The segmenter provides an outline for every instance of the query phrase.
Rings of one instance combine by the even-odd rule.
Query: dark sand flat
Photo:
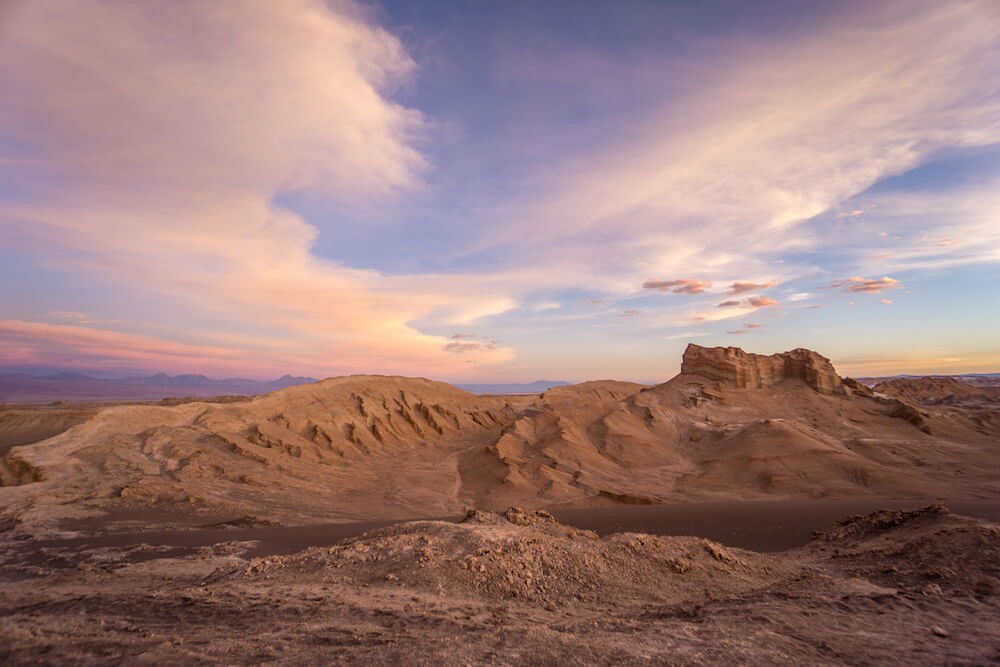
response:
[[[808,544],[813,533],[824,529],[843,516],[866,514],[885,509],[900,509],[937,503],[939,499],[910,500],[892,501],[876,500],[789,500],[701,503],[643,506],[622,506],[554,511],[554,515],[562,524],[606,536],[618,533],[643,533],[652,535],[706,538],[727,546],[765,553],[783,551]],[[189,516],[161,513],[154,518],[188,523],[183,529],[106,532],[107,524],[99,520],[67,522],[83,536],[63,539],[39,540],[10,544],[0,567],[0,576],[17,577],[25,565],[35,566],[49,562],[69,567],[85,559],[85,555],[95,549],[125,549],[146,546],[156,549],[133,553],[132,560],[143,560],[192,554],[200,548],[231,542],[254,543],[245,547],[244,556],[251,557],[292,554],[311,547],[330,547],[372,531],[400,523],[393,520],[331,523],[297,526],[244,525],[243,519],[225,520],[199,525]],[[1000,523],[1000,501],[952,500],[945,503],[954,513]],[[422,520],[460,522],[465,517],[430,517]],[[150,519],[155,515],[146,513],[128,517]],[[51,560],[46,554],[59,553],[58,560]]]

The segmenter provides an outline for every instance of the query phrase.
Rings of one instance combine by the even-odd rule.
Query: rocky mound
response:
[[[313,548],[288,556],[249,557],[255,543],[223,542],[186,554],[91,548],[84,564],[50,562],[54,576],[5,582],[0,604],[0,661],[4,664],[258,664],[603,664],[626,665],[671,664],[716,665],[994,664],[1000,654],[1000,595],[995,594],[998,534],[996,525],[931,510],[876,514],[843,520],[808,547],[766,555],[724,547],[708,540],[627,533],[603,538],[558,524],[548,514],[512,508],[502,513],[471,511],[464,523],[413,522],[375,531],[330,548]]]
[[[829,360],[815,352],[802,348],[768,356],[745,352],[737,347],[722,347],[708,348],[690,343],[684,352],[681,370],[682,374],[699,376],[719,382],[726,386],[743,389],[750,389],[767,387],[787,379],[800,379],[820,393],[831,395],[850,395],[851,389],[846,387]]]
[[[885,510],[862,516],[851,516],[840,520],[827,530],[816,533],[810,549],[824,553],[822,557],[848,574],[900,590],[932,595],[968,595],[983,596],[1000,595],[1000,524],[953,515],[944,504],[910,510]]]
[[[53,404],[39,407],[25,407],[0,405],[0,458],[12,447],[48,439],[88,420],[96,414],[97,408],[84,407],[64,404]]]
[[[473,443],[491,439],[514,418],[513,399],[475,396],[450,385],[422,379],[378,376],[350,376],[284,389],[250,401],[230,404],[190,403],[174,406],[130,405],[105,408],[88,421],[33,446],[13,448],[4,459],[5,484],[29,484],[41,481],[45,489],[8,494],[7,508],[18,509],[19,498],[40,497],[43,503],[66,503],[85,496],[88,500],[73,505],[73,513],[85,512],[87,504],[126,506],[177,503],[187,506],[215,508],[228,513],[270,513],[270,518],[295,521],[297,516],[397,517],[439,515],[456,511],[458,502],[450,491],[455,485],[455,462],[448,458]],[[42,512],[35,502],[26,500],[23,507]],[[399,476],[407,474],[409,483],[400,488]]]
[[[318,581],[328,576],[362,586],[400,586],[406,589],[489,600],[518,599],[542,605],[557,606],[581,603],[639,601],[665,603],[762,588],[790,571],[775,557],[727,547],[703,538],[654,536],[627,532],[599,538],[595,533],[561,525],[549,513],[510,508],[502,513],[470,510],[462,523],[420,521],[401,524],[371,532],[329,549],[310,549],[295,555],[258,558],[228,577]]]

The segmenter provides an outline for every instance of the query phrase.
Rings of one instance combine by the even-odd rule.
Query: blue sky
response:
[[[676,373],[685,344],[734,345],[763,354],[804,346],[830,357],[844,375],[1000,371],[1000,112],[1000,7],[990,0],[946,3],[652,2],[295,2],[181,3],[38,1],[11,4],[0,19],[0,145],[0,365],[267,377],[283,374],[399,373],[459,381],[523,381],[538,378],[663,380]]]

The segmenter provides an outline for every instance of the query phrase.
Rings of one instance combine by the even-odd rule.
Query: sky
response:
[[[829,357],[843,375],[1000,372],[1000,4],[993,0],[804,3],[796,1],[442,2],[0,0],[0,371],[57,368],[123,374],[157,372],[272,378],[281,375],[398,374],[468,382],[615,379],[657,383],[677,374],[685,345],[735,346],[764,355],[804,346]]]

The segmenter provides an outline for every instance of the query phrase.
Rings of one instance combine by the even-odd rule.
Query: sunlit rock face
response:
[[[684,353],[681,370],[682,374],[697,375],[735,388],[748,389],[767,387],[790,378],[800,379],[821,394],[834,395],[850,395],[851,391],[843,382],[829,360],[816,352],[802,348],[768,356],[749,353],[734,347],[719,347],[709,348],[690,343]]]

